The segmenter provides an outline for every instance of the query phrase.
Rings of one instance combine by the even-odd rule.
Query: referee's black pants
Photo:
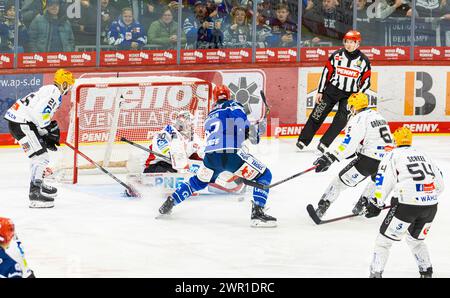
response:
[[[334,85],[328,84],[325,89],[323,94],[322,101],[318,104],[316,104],[297,140],[302,142],[307,146],[309,145],[313,137],[335,105],[338,103],[338,109],[329,128],[322,137],[320,141],[322,143],[328,148],[334,140],[345,127],[348,121],[348,116],[347,103],[348,97],[353,93],[349,92],[345,92],[335,87]]]

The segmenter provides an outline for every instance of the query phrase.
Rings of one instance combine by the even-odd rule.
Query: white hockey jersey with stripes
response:
[[[396,148],[387,153],[380,163],[376,179],[375,197],[378,205],[382,206],[385,201],[393,197],[398,198],[399,203],[411,205],[425,205],[423,206],[433,205],[438,203],[438,196],[444,191],[444,182],[442,173],[433,160],[425,154],[414,148],[409,146]]]
[[[377,160],[381,160],[385,154],[387,147],[393,147],[392,137],[388,123],[381,114],[374,110],[370,109],[363,110],[351,118],[350,119],[346,127],[345,136],[342,142],[333,150],[331,152],[338,160],[342,160],[355,153],[355,152]]]
[[[33,122],[38,128],[43,128],[49,125],[53,116],[61,104],[62,96],[59,88],[54,85],[46,85],[41,87],[38,91],[31,93],[15,102],[12,107],[7,110],[4,118],[7,120],[18,123],[22,123]]]

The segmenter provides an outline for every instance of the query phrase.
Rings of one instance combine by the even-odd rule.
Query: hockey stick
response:
[[[265,115],[264,114],[264,119],[266,119],[270,111],[270,108],[269,108],[265,94],[263,90],[261,90],[260,93],[262,100],[266,108]]]
[[[119,179],[114,175],[99,164],[87,156],[83,153],[81,151],[77,150],[76,153],[79,154],[90,163],[94,165],[103,172],[109,176],[121,185],[127,189],[130,193],[134,194],[135,192],[132,188]],[[74,150],[76,149],[69,144],[67,142],[66,145],[70,147],[73,151]]]
[[[25,277],[30,278],[30,277],[35,278],[34,273],[28,266],[27,260],[25,259],[25,255],[24,251],[22,247],[22,243],[18,237],[17,234],[14,234],[14,240],[17,246],[24,268],[25,269],[27,274],[29,273],[29,275]]]
[[[283,183],[300,176],[315,169],[318,166],[314,166],[312,167],[307,169],[303,171],[284,179],[275,183],[269,185],[265,185],[254,181],[247,180],[243,180],[243,183],[250,186],[262,189],[269,189],[273,187]]]
[[[166,162],[171,163],[171,159],[168,157],[164,155],[157,152],[151,150],[134,142],[129,140],[124,137],[121,137],[120,141],[126,142],[127,143],[135,147],[136,147],[161,158],[162,159]]]
[[[344,216],[334,218],[326,220],[321,220],[317,215],[315,211],[313,206],[310,203],[308,206],[307,204],[307,209],[308,213],[312,219],[317,225],[330,223],[333,222],[341,220],[359,216],[364,214],[352,214]],[[392,206],[384,206],[382,210],[390,208]]]

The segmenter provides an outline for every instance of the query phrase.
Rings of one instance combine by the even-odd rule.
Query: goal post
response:
[[[59,163],[58,168],[64,168],[66,173],[64,180],[69,180],[73,183],[77,183],[80,172],[85,168],[89,168],[89,162],[81,157],[85,155],[106,168],[124,167],[129,154],[130,146],[120,141],[121,136],[133,142],[149,145],[154,134],[173,122],[177,114],[181,111],[190,111],[194,116],[194,130],[199,136],[204,136],[204,122],[212,106],[212,83],[197,78],[168,76],[149,76],[143,77],[80,78],[76,80],[71,93],[71,106],[69,127],[65,144],[74,152],[64,154],[63,161]]]

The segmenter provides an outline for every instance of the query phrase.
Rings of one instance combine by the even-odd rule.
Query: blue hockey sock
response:
[[[254,187],[253,192],[253,199],[256,205],[263,207],[265,206],[269,192],[268,188],[267,190],[266,190]],[[255,181],[262,184],[267,185],[271,183],[272,179],[272,175],[269,169],[267,167],[266,169],[262,175],[258,177]]]
[[[175,204],[178,204],[190,197],[193,193],[202,189],[206,188],[208,184],[207,182],[203,182],[198,179],[197,176],[193,176],[187,181],[189,182],[184,182],[181,184],[179,186],[176,190],[171,196],[175,200]]]

